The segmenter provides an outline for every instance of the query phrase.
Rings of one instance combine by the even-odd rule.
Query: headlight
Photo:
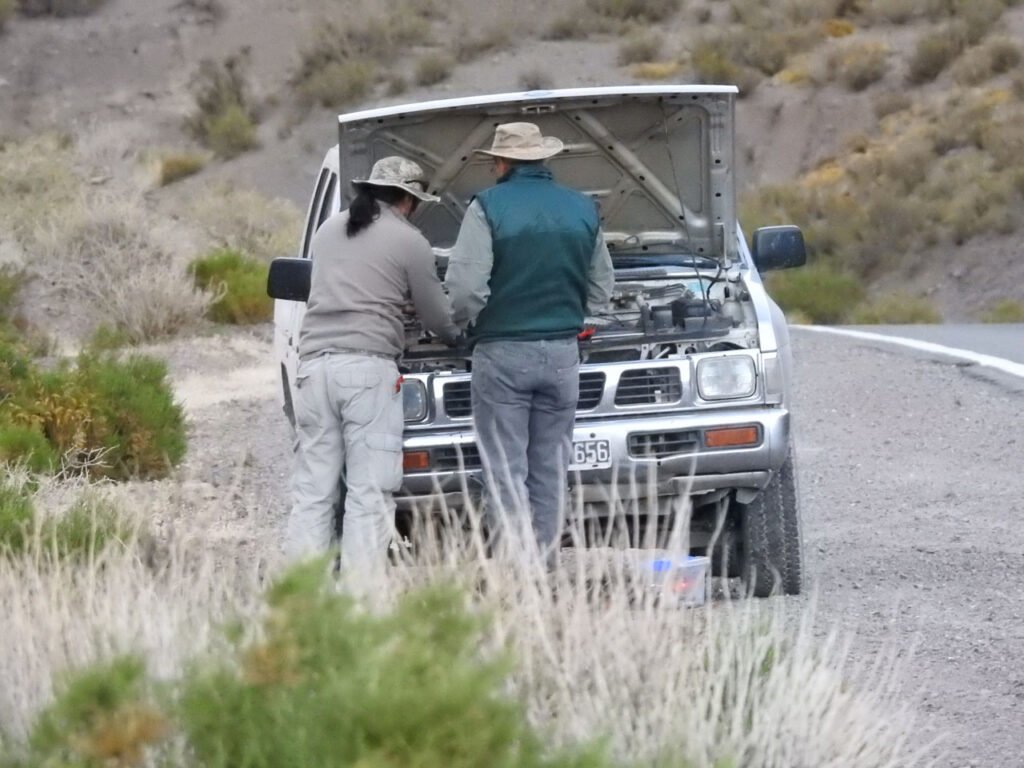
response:
[[[427,399],[426,388],[423,382],[415,379],[407,379],[402,381],[401,388],[403,402],[404,418],[405,422],[416,422],[422,420],[427,414]]]
[[[700,396],[707,400],[715,400],[748,397],[754,393],[756,386],[756,375],[753,359],[746,356],[731,356],[711,358],[699,361],[697,368],[697,379]]]

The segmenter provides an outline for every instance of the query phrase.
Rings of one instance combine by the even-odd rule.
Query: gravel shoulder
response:
[[[794,333],[797,385],[794,411],[809,577],[807,596],[786,599],[800,605],[814,600],[821,628],[836,626],[852,636],[853,660],[869,660],[881,649],[897,647],[905,670],[905,693],[918,705],[921,745],[942,738],[942,766],[1024,766],[1024,730],[1019,726],[1024,694],[1024,531],[1018,523],[1024,510],[1024,392],[974,375],[969,368],[872,347],[854,340]],[[241,569],[274,559],[286,515],[292,438],[277,402],[269,327],[167,345],[162,349],[188,413],[191,449],[176,481],[146,492],[173,496],[159,525],[187,527],[221,543]]]
[[[795,418],[811,590],[817,593],[820,617],[852,632],[862,653],[893,641],[906,653],[908,691],[919,691],[923,742],[940,736],[947,755],[939,764],[953,766],[1024,765],[1024,732],[1020,718],[1024,696],[1024,531],[1019,524],[1024,499],[1024,394],[951,363],[931,361],[845,339],[796,333],[797,383]]]

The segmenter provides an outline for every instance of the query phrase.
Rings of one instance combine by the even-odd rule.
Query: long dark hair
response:
[[[398,187],[389,187],[364,184],[359,184],[357,188],[357,192],[348,209],[348,220],[346,224],[346,233],[349,238],[353,237],[366,228],[380,215],[380,202],[390,205],[396,205],[400,203],[406,198],[411,198],[413,202],[413,210],[418,200],[413,196]]]

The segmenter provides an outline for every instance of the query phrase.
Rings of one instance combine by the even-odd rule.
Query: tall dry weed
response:
[[[125,333],[135,343],[170,337],[197,327],[213,297],[193,286],[186,273],[186,264],[170,249],[176,237],[166,224],[150,213],[142,201],[126,197],[97,195],[66,211],[38,234],[40,255],[71,296],[81,303],[95,325],[106,323]]]
[[[227,186],[217,185],[207,188],[198,195],[190,211],[193,218],[216,247],[240,251],[254,258],[268,261],[273,258],[294,253],[302,227],[302,212],[291,202],[280,198],[270,199],[254,191]]]

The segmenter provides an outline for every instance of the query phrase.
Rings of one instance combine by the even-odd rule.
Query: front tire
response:
[[[799,504],[793,451],[791,446],[785,461],[765,489],[754,501],[742,508],[741,533],[741,575],[750,593],[756,597],[766,597],[776,592],[788,595],[795,595],[801,593],[803,577],[803,559]]]

